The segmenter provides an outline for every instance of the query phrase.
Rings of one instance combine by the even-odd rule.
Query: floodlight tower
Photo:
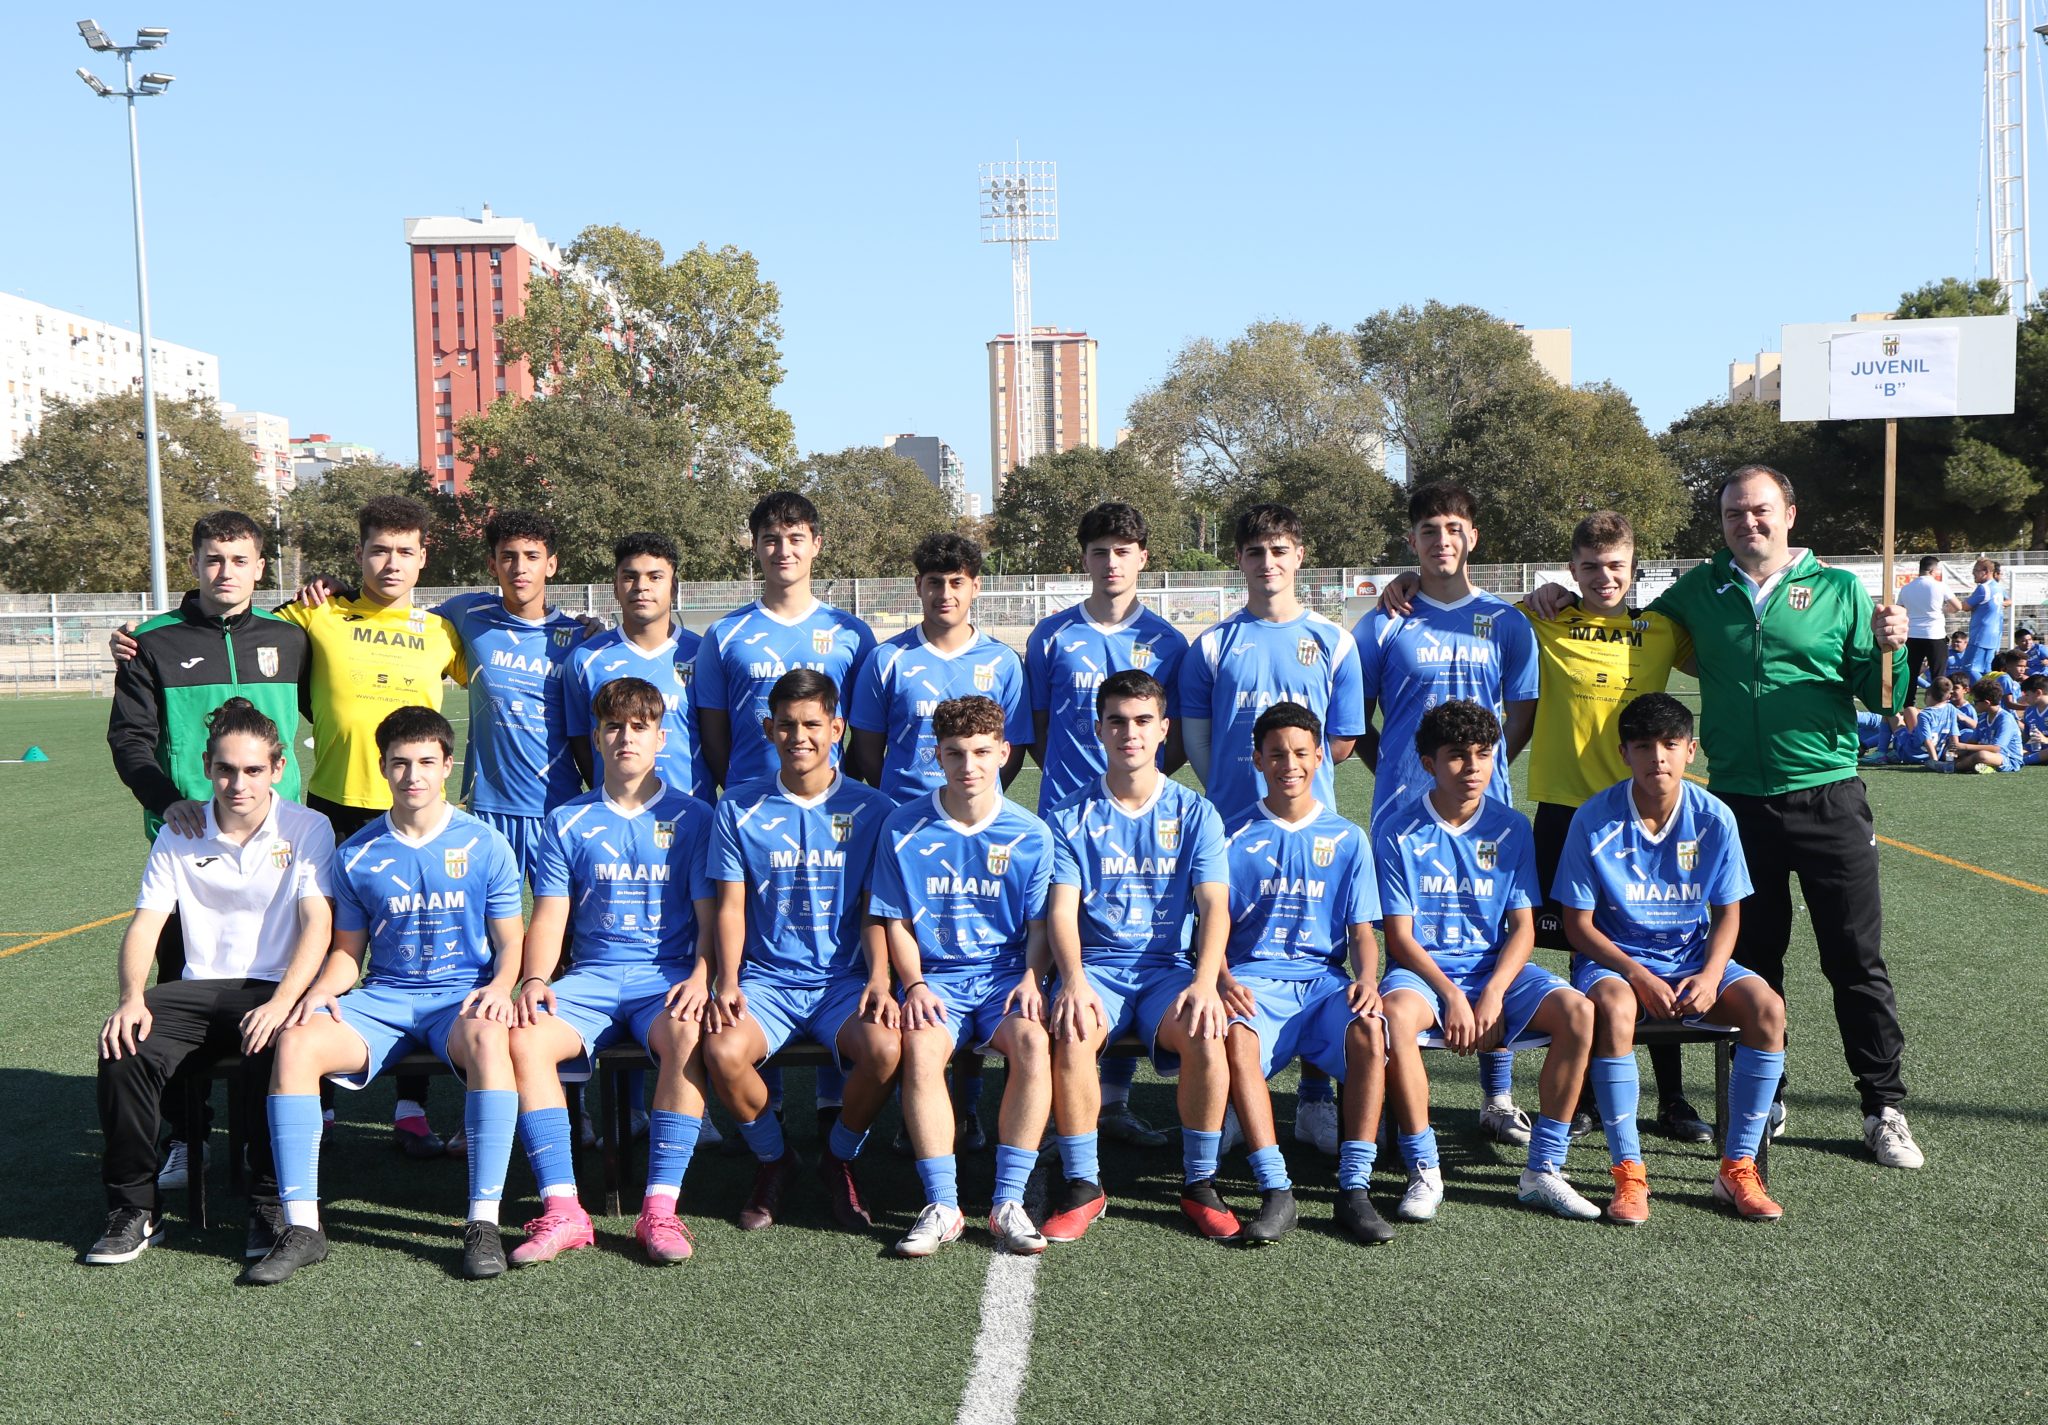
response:
[[[1009,243],[1012,256],[1013,302],[1012,365],[1010,395],[1013,413],[1010,468],[1022,467],[1038,453],[1031,306],[1030,244],[1058,238],[1056,162],[1022,160],[983,163],[980,167],[981,225],[984,243]],[[999,489],[1002,470],[991,471],[992,489]]]
[[[2024,25],[2024,0],[1985,0],[1986,37],[1985,132],[1987,153],[1992,275],[2005,294],[2009,312],[2024,317],[2034,297],[2028,229],[2026,29]]]

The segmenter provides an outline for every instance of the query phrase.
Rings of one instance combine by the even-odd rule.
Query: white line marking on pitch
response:
[[[956,1425],[1015,1425],[1030,1357],[1037,1273],[1041,1257],[1003,1254],[991,1259],[981,1305],[980,1326],[973,1353],[973,1366],[956,1419]]]

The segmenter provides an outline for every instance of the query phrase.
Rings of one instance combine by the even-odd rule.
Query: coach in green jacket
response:
[[[1797,511],[1790,479],[1769,467],[1749,464],[1724,480],[1719,497],[1726,549],[1687,573],[1651,606],[1688,629],[1696,651],[1711,788],[1734,811],[1755,893],[1742,903],[1735,959],[1781,991],[1792,920],[1790,877],[1797,873],[1833,996],[1846,1059],[1861,1096],[1866,1146],[1886,1166],[1919,1167],[1924,1161],[1901,1112],[1903,1035],[1882,951],[1879,858],[1873,821],[1859,774],[1855,700],[1875,711],[1895,712],[1911,687],[1905,675],[1906,613],[1896,605],[1875,606],[1855,574],[1822,566],[1808,550],[1789,545]],[[1887,662],[1892,666],[1892,697],[1884,699],[1880,677]],[[1783,1105],[1775,1105],[1773,1133],[1781,1132]]]

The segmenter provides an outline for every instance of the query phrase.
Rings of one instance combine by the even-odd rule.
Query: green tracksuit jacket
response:
[[[1859,751],[1854,701],[1876,711],[1886,711],[1879,684],[1884,663],[1871,633],[1873,601],[1853,572],[1825,567],[1808,552],[1801,553],[1758,612],[1726,549],[1685,574],[1650,606],[1688,629],[1696,651],[1703,707],[1701,733],[1715,792],[1765,796],[1800,790],[1857,776]],[[1893,653],[1893,712],[1908,693],[1904,649]]]

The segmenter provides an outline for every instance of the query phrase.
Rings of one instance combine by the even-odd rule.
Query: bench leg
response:
[[[246,1161],[252,1126],[252,1095],[248,1074],[239,1072],[229,1079],[228,1144],[230,1184],[236,1194],[247,1197],[249,1189]]]
[[[1714,1045],[1716,1118],[1715,1125],[1717,1155],[1727,1139],[1731,1117],[1729,1094],[1733,1049],[1732,1035],[1717,1038]]]
[[[620,1193],[623,1141],[618,1122],[621,1097],[617,1077],[602,1065],[596,1065],[592,1080],[585,1082],[584,1091],[587,1097],[593,1083],[598,1088],[600,1100],[596,1121],[604,1128],[604,1140],[601,1151],[602,1197],[605,1215],[616,1216],[621,1212]]]
[[[211,1082],[205,1072],[186,1074],[184,1086],[186,1122],[199,1141],[189,1144],[191,1167],[188,1183],[188,1216],[193,1229],[204,1231],[208,1226],[205,1162],[205,1145],[210,1136],[205,1117]]]

